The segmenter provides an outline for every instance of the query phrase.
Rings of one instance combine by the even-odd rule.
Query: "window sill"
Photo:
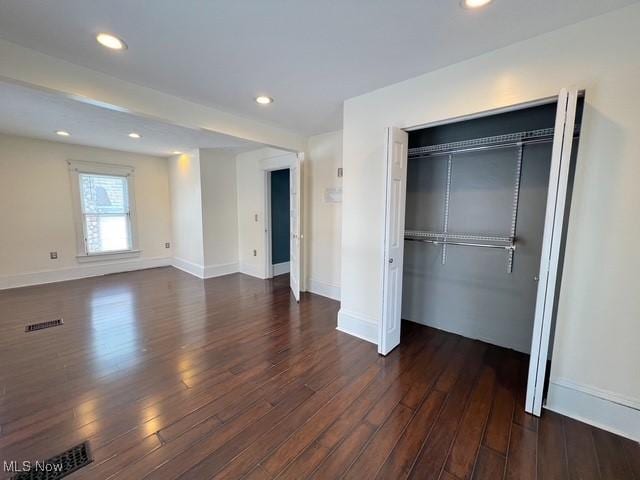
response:
[[[141,254],[141,250],[128,250],[126,251],[110,252],[90,254],[88,255],[77,255],[76,257],[78,262],[82,263],[89,262],[104,261],[124,259],[137,257]]]

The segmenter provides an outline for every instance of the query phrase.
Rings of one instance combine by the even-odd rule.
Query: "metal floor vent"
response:
[[[85,442],[47,460],[30,463],[28,471],[24,470],[11,478],[11,480],[55,480],[60,479],[85,466],[92,462],[88,441]]]
[[[54,320],[48,321],[32,324],[27,325],[25,328],[25,332],[31,332],[52,327],[58,326],[63,324],[63,318]]]
[[[89,464],[93,461],[89,447],[89,442],[84,442],[56,456],[44,461],[31,462],[28,467],[28,472],[22,464],[23,471],[11,477],[11,480],[56,480],[64,477]]]

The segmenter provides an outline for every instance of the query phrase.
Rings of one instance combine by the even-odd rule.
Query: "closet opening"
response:
[[[557,99],[500,113],[449,122],[401,133],[395,141],[390,129],[388,153],[387,211],[385,245],[385,301],[379,349],[385,355],[384,341],[389,341],[393,320],[393,307],[400,311],[399,320],[417,323],[517,352],[528,372],[527,411],[539,415],[552,354],[551,347],[544,346],[544,339],[553,339],[555,311],[562,272],[566,231],[584,101],[583,94],[576,93],[571,107],[571,95],[565,92]],[[396,226],[402,238],[394,252],[393,229],[394,210],[398,215]],[[406,159],[406,182],[397,163],[393,157],[399,155]],[[401,303],[393,306],[393,288],[400,289]],[[399,144],[405,144],[406,153],[397,153]]]
[[[290,267],[291,236],[290,225],[290,168],[268,171],[267,192],[268,199],[267,206],[267,233],[269,245],[267,259],[269,278],[290,273]]]

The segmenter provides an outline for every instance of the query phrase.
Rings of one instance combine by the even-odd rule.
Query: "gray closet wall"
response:
[[[512,272],[507,272],[507,254],[505,250],[450,245],[446,247],[446,263],[442,264],[442,246],[405,240],[402,318],[472,338],[529,353],[534,316],[537,286],[551,156],[551,143],[524,145],[523,152],[515,251]],[[452,163],[448,232],[509,236],[511,224],[513,191],[517,156],[517,147],[455,154]],[[409,160],[407,181],[406,230],[442,231],[447,172],[447,155]],[[465,122],[457,130],[455,124],[409,134],[412,147],[553,126],[555,106],[546,106],[518,112],[516,119],[510,114]]]

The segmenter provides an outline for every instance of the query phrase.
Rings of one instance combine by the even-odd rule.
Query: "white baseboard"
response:
[[[322,282],[312,278],[308,278],[306,283],[307,291],[319,295],[330,298],[335,300],[340,301],[341,295],[340,287],[339,286],[324,282]]]
[[[272,265],[272,276],[276,276],[288,273],[290,272],[290,262],[288,261]]]
[[[187,260],[176,257],[172,258],[172,265],[176,268],[202,279],[212,278],[239,272],[239,267],[237,263],[210,265],[203,266]]]
[[[204,266],[175,256],[172,260],[171,264],[176,268],[199,278],[204,278]]]
[[[346,311],[342,307],[338,313],[337,330],[351,335],[374,344],[378,345],[378,325],[373,321],[361,315]]]
[[[550,383],[545,408],[597,427],[636,441],[640,441],[640,402],[635,399],[631,399],[598,389],[582,385],[563,379],[552,379]]]
[[[239,272],[239,267],[238,263],[228,263],[230,264],[208,265],[204,267],[204,277],[205,279],[217,277],[231,274]]]
[[[56,269],[10,275],[0,276],[0,290],[5,289],[73,280],[109,274],[167,266],[172,264],[171,257],[153,257],[151,258],[139,258],[126,260],[108,261],[102,261],[89,264],[84,264]]]
[[[261,279],[265,279],[263,268],[259,266],[248,264],[240,264],[239,271],[244,274],[249,275]]]

